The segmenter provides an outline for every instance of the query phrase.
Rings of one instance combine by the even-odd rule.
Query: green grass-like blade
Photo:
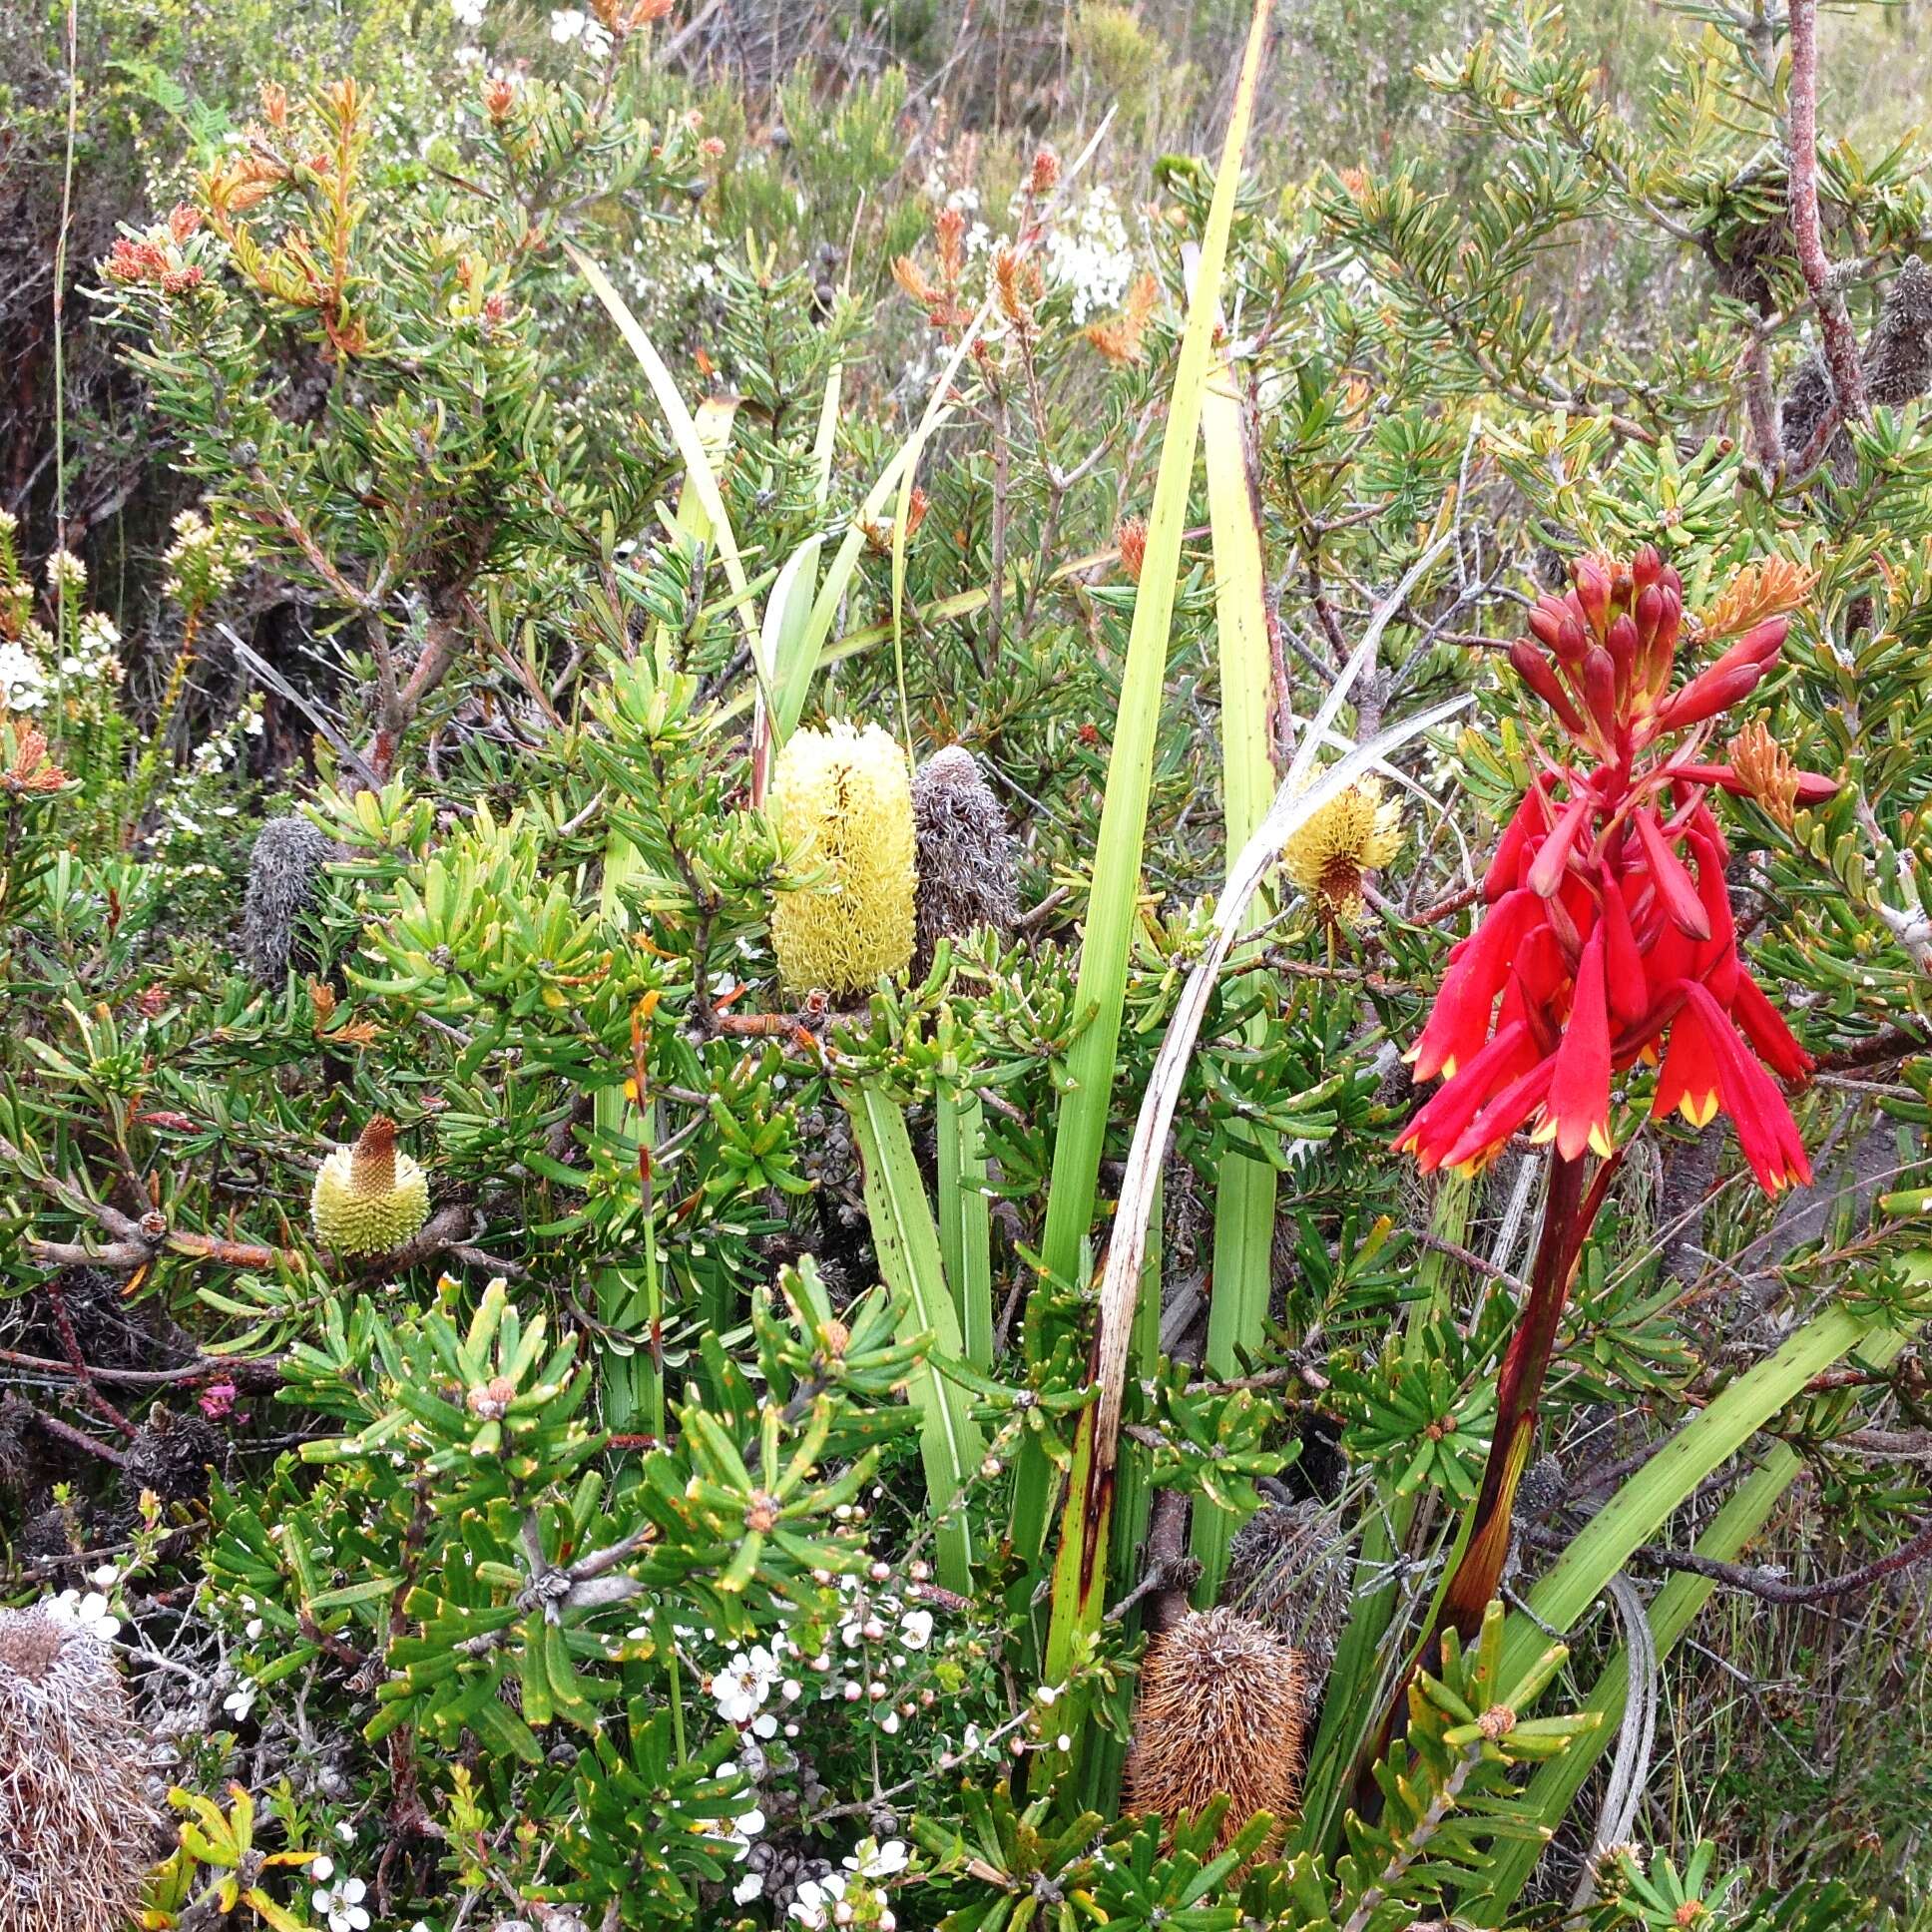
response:
[[[843,1093],[862,1165],[865,1202],[881,1276],[894,1293],[906,1298],[900,1338],[927,1334],[936,1353],[957,1361],[963,1353],[961,1332],[944,1276],[939,1238],[901,1110],[873,1088]],[[930,1508],[937,1522],[936,1571],[942,1587],[963,1595],[971,1593],[972,1552],[969,1527],[958,1499],[985,1449],[965,1392],[927,1361],[908,1380],[908,1397],[921,1416],[920,1440]]]
[[[984,1107],[972,1091],[956,1092],[942,1081],[935,1103],[939,1231],[946,1278],[954,1290],[965,1360],[984,1373],[991,1370],[993,1354],[993,1327],[990,1203],[986,1193],[987,1169],[983,1138]]]
[[[1076,994],[1077,1009],[1090,1020],[1068,1056],[1071,1090],[1058,1112],[1043,1259],[1056,1276],[1073,1279],[1092,1223],[1101,1154],[1111,1106],[1128,959],[1137,899],[1172,617],[1201,417],[1212,350],[1212,329],[1270,9],[1269,0],[1257,1],[1218,171],[1170,401],[1110,759]]]
[[[761,662],[760,628],[738,549],[706,440],[682,396],[667,364],[613,283],[596,262],[566,238],[560,238],[561,245],[612,318],[642,368],[687,468],[687,481],[709,521],[754,662]]]
[[[1598,1728],[1577,1738],[1566,1752],[1546,1763],[1531,1781],[1527,1795],[1541,1823],[1553,1830],[1567,1813],[1595,1764],[1615,1738],[1629,1689],[1627,1654],[1620,1649],[1610,1660],[1581,1710],[1602,1716]],[[1699,1556],[1733,1562],[1761,1528],[1800,1471],[1800,1458],[1780,1443],[1734,1491],[1693,1546]],[[1543,1845],[1534,1839],[1501,1843],[1492,1858],[1489,1883],[1481,1895],[1462,1902],[1461,1913],[1473,1927],[1500,1926],[1528,1882]],[[1713,1579],[1683,1573],[1673,1576],[1651,1603],[1648,1618],[1660,1662],[1689,1630],[1717,1587]],[[1910,1337],[1905,1330],[1890,1330],[1872,1334],[1855,1351],[1868,1367],[1879,1370],[1897,1357]]]
[[[1264,50],[1270,0],[1257,0],[1213,192],[1170,402],[1110,758],[1076,991],[1076,1009],[1085,1027],[1068,1056],[1069,1089],[1057,1113],[1043,1258],[1051,1275],[1066,1282],[1079,1277],[1094,1215],[1099,1169],[1110,1113],[1171,626],[1201,416],[1212,350],[1212,332],[1246,139]],[[1049,1513],[1042,1500],[1049,1487],[1043,1453],[1029,1444],[1018,1460],[1013,1529],[1016,1552],[1030,1565],[1041,1555]],[[1057,1604],[1054,1620],[1063,1653],[1073,1631]]]
[[[1268,728],[1275,685],[1268,636],[1259,505],[1236,375],[1225,360],[1209,382],[1203,403],[1202,432],[1213,554],[1219,678],[1225,850],[1230,863],[1269,810],[1276,778]],[[1257,1348],[1265,1333],[1272,1283],[1272,1255],[1278,1176],[1271,1163],[1231,1152],[1218,1163],[1206,1359],[1208,1370],[1225,1377],[1238,1373],[1242,1353]],[[1204,1609],[1215,1602],[1226,1572],[1230,1543],[1240,1520],[1233,1514],[1198,1497],[1191,1521],[1191,1553],[1203,1566],[1194,1601]],[[1247,921],[1251,927],[1269,910],[1259,893]],[[1249,1029],[1256,1045],[1264,1024],[1257,1014]]]
[[[1619,1489],[1613,1500],[1577,1536],[1531,1594],[1528,1606],[1542,1625],[1566,1633],[1639,1546],[1654,1536],[1704,1480],[1736,1454],[1763,1424],[1795,1398],[1808,1381],[1872,1333],[1873,1318],[1839,1306],[1826,1309],[1785,1341],[1775,1353],[1737,1378]],[[1519,1615],[1509,1621],[1505,1676],[1520,1675],[1550,1641],[1543,1630]]]

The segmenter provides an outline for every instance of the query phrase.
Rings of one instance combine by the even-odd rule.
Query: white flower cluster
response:
[[[600,57],[609,51],[612,41],[610,33],[592,16],[577,8],[553,10],[550,17],[550,31],[552,40],[560,45],[581,44],[587,52]]]
[[[481,25],[487,10],[488,0],[450,0],[452,14],[458,23],[473,30]]]
[[[844,1871],[799,1883],[787,1918],[813,1932],[824,1932],[825,1928],[866,1925],[878,1928],[878,1932],[895,1932],[897,1920],[889,1905],[887,1892],[879,1882],[904,1872],[910,1859],[905,1842],[891,1838],[882,1845],[868,1837],[841,1861]]]
[[[721,1717],[758,1740],[799,1736],[798,1722],[784,1711],[804,1698],[807,1684],[816,1681],[814,1701],[861,1704],[886,1735],[898,1733],[904,1719],[937,1700],[930,1687],[905,1695],[914,1654],[926,1651],[934,1638],[934,1614],[885,1587],[893,1572],[882,1562],[873,1564],[865,1576],[814,1571],[815,1582],[836,1588],[845,1601],[839,1613],[836,1643],[810,1657],[790,1635],[775,1637],[768,1646],[733,1647],[708,1686]],[[926,1566],[912,1565],[914,1582],[923,1581]],[[680,1638],[696,1634],[680,1627]]]
[[[122,639],[115,625],[101,612],[87,612],[75,628],[73,649],[60,658],[60,678],[71,687],[119,687],[125,674],[117,652]]]
[[[1049,280],[1069,286],[1072,291],[1072,320],[1076,324],[1121,306],[1136,267],[1136,258],[1113,190],[1101,183],[1089,189],[1075,208],[1062,212],[1049,229],[1045,242],[1044,270]]]
[[[724,1842],[731,1847],[734,1860],[742,1864],[749,1855],[751,1840],[764,1830],[767,1822],[762,1810],[754,1806],[733,1818],[731,1830],[724,1834]],[[744,1904],[762,1896],[765,1879],[760,1871],[747,1870],[733,1883],[732,1894],[735,1903]],[[731,1775],[739,1768],[735,1763],[727,1762],[720,1767],[723,1775]]]
[[[1048,282],[1068,287],[1072,294],[1072,321],[1077,325],[1121,306],[1138,264],[1126,222],[1111,187],[1097,183],[1074,204],[1057,212],[1047,227],[1040,262]],[[968,219],[961,242],[969,261],[1011,242],[1009,234],[996,236],[980,216],[980,192],[970,185],[950,188],[936,172],[927,177],[924,190],[938,209],[956,211]],[[1025,189],[1015,194],[1007,214],[1017,220],[1025,210]]]
[[[367,1890],[363,1880],[350,1876],[337,1877],[333,1861],[325,1854],[312,1861],[309,1871],[316,1884],[311,1896],[311,1905],[317,1917],[325,1922],[331,1932],[366,1932],[371,1924],[370,1914],[361,1902]]]
[[[22,641],[0,640],[0,709],[18,713],[38,711],[46,701],[49,683],[47,674],[38,656]],[[30,636],[39,629],[30,627]]]
[[[108,1598],[98,1589],[84,1594],[69,1588],[56,1596],[47,1608],[54,1621],[104,1644],[112,1643],[121,1630],[121,1621],[111,1614]],[[98,1572],[93,1581],[101,1581]]]
[[[173,520],[175,540],[163,557],[170,573],[164,584],[164,594],[178,601],[201,608],[230,587],[246,561],[246,547],[217,525],[212,524],[197,510],[189,507]]]

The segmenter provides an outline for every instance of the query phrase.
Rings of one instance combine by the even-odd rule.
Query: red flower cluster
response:
[[[1712,720],[1751,691],[1777,657],[1789,626],[1781,616],[1756,624],[1697,675],[1671,689],[1684,608],[1679,575],[1648,545],[1625,565],[1583,558],[1566,597],[1542,599],[1511,661],[1556,717],[1575,748],[1569,761],[1546,760],[1503,835],[1482,887],[1489,908],[1476,930],[1457,945],[1426,1028],[1412,1053],[1417,1079],[1445,1078],[1396,1143],[1414,1152],[1422,1168],[1480,1169],[1526,1124],[1566,1160],[1610,1155],[1612,1078],[1640,1062],[1661,1063],[1652,1115],[1677,1111],[1700,1128],[1720,1109],[1731,1118],[1747,1163],[1769,1193],[1812,1177],[1787,1103],[1769,1074],[1802,1081],[1813,1064],[1739,959],[1725,873],[1727,847],[1705,800],[1708,788],[1752,789],[1731,766],[1694,762]],[[1836,791],[1833,780],[1798,772],[1797,800],[1814,804]],[[1659,741],[1690,728],[1673,747]]]
[[[150,281],[170,295],[185,293],[199,285],[205,276],[201,265],[184,260],[181,249],[202,224],[199,212],[185,203],[174,208],[166,225],[155,227],[139,238],[127,234],[118,239],[100,266],[110,279],[123,285]]]

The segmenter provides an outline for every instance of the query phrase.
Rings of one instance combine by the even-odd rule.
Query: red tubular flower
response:
[[[1801,1082],[1813,1064],[1738,958],[1722,835],[1704,800],[1708,786],[1750,791],[1729,767],[1692,762],[1702,732],[1677,752],[1660,739],[1714,717],[1768,675],[1789,629],[1785,617],[1762,620],[1700,672],[1671,689],[1684,615],[1682,581],[1649,546],[1626,565],[1585,557],[1566,598],[1541,598],[1510,658],[1580,755],[1536,777],[1504,831],[1483,881],[1486,916],[1453,950],[1434,1008],[1411,1054],[1417,1079],[1445,1082],[1396,1142],[1425,1170],[1481,1167],[1524,1127],[1566,1161],[1612,1156],[1611,1093],[1616,1076],[1643,1063],[1661,1063],[1653,1115],[1678,1113],[1701,1128],[1720,1110],[1731,1117],[1752,1173],[1772,1192],[1809,1174],[1787,1105],[1770,1075]],[[1832,779],[1797,773],[1798,800],[1813,805],[1836,791]]]
[[[1678,1108],[1693,1126],[1705,1126],[1721,1106],[1734,1125],[1740,1149],[1760,1186],[1773,1195],[1791,1184],[1809,1185],[1812,1178],[1808,1160],[1784,1099],[1706,987],[1689,980],[1681,986],[1686,1000],[1675,1021],[1653,1104],[1653,1117],[1661,1117]]]
[[[1555,1061],[1538,1138],[1554,1141],[1562,1158],[1576,1161],[1588,1150],[1606,1158],[1614,1151],[1610,1137],[1611,1039],[1605,965],[1606,923],[1601,920],[1585,945],[1574,981],[1571,1009]]]
[[[1692,762],[1705,732],[1675,749],[1658,740],[1706,723],[1757,685],[1775,662],[1788,626],[1781,616],[1757,624],[1700,673],[1672,690],[1684,605],[1679,575],[1649,546],[1624,565],[1579,559],[1569,596],[1540,600],[1511,660],[1574,746],[1573,762],[1549,759],[1508,823],[1482,884],[1487,909],[1475,931],[1455,947],[1434,1007],[1412,1053],[1417,1078],[1443,1081],[1395,1142],[1425,1171],[1482,1168],[1524,1128],[1555,1151],[1529,1292],[1498,1373],[1495,1433],[1459,1561],[1441,1597],[1436,1622],[1472,1639],[1501,1577],[1514,1491],[1534,1445],[1538,1402],[1576,1266],[1618,1166],[1610,1100],[1618,1073],[1657,1063],[1653,1117],[1679,1112],[1697,1129],[1726,1113],[1754,1177],[1769,1194],[1812,1177],[1788,1104],[1771,1075],[1800,1082],[1813,1064],[1738,957],[1723,838],[1704,798],[1711,784],[1752,795],[1787,813],[1794,799],[1815,804],[1837,788],[1740,733],[1731,757],[1764,768],[1755,778]],[[1399,1690],[1384,1727],[1391,1731],[1403,1706]],[[1586,1187],[1584,1158],[1599,1159]]]

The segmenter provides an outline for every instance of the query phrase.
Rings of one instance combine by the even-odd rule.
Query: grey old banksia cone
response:
[[[132,1921],[155,1850],[156,1818],[145,1796],[141,1735],[107,1644],[60,1600],[20,1610],[0,1610],[0,1932],[117,1932]]]

